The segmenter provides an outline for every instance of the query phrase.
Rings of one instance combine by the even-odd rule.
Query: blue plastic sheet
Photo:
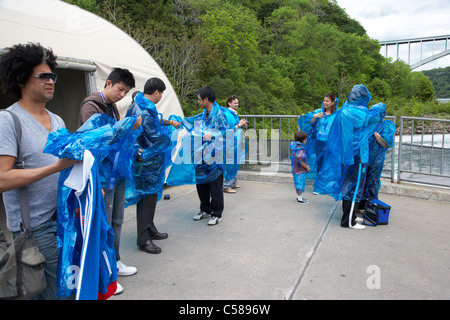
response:
[[[132,156],[138,149],[134,142],[140,130],[132,130],[137,117],[129,117],[118,122],[107,114],[95,114],[82,126],[74,134],[63,128],[49,135],[43,152],[52,154],[60,158],[68,158],[78,160],[84,160],[85,150],[89,150],[96,160],[92,171],[98,183],[94,185],[97,202],[95,221],[99,221],[102,211],[103,226],[109,228],[105,211],[103,198],[100,189],[112,186],[116,181],[131,177],[133,173]],[[73,189],[64,186],[64,182],[73,168],[68,168],[60,173],[58,192],[58,207],[57,246],[60,257],[58,268],[58,296],[69,296],[73,291],[73,286],[67,285],[73,281],[71,274],[67,270],[73,266],[80,266],[80,253],[82,249],[83,241],[77,218],[74,214],[78,202],[74,200]],[[107,240],[102,233],[102,244]],[[98,224],[91,231],[97,231]],[[109,241],[112,244],[110,236]]]
[[[201,184],[211,182],[224,173],[224,179],[230,180],[237,174],[240,165],[245,157],[245,146],[242,129],[234,130],[238,120],[232,112],[227,109],[222,107],[215,102],[208,117],[206,115],[206,108],[201,114],[183,119],[179,128],[172,133],[172,141],[175,141],[171,155],[171,166],[166,183],[170,185]],[[212,135],[210,140],[203,138],[207,133]]]
[[[377,142],[374,136],[371,137],[369,141],[369,161],[365,187],[362,196],[362,200],[367,199],[378,198],[378,194],[381,182],[380,181],[382,171],[385,159],[385,154],[388,149],[393,147],[394,143],[395,129],[395,123],[389,120],[385,120],[376,128],[375,132],[379,133],[384,141],[388,144],[388,148],[385,148]]]
[[[308,165],[307,152],[305,146],[300,142],[296,141],[292,141],[290,145],[291,152],[290,156],[291,162],[291,169],[293,176],[295,188],[298,193],[303,193],[305,189],[306,174],[307,170],[299,163],[303,162]]]
[[[72,193],[72,189],[65,187],[64,182],[71,172],[71,168],[64,169],[66,170],[61,171],[58,184],[58,206],[57,210],[58,214],[57,223],[57,246],[58,256],[57,279],[57,295],[60,297],[68,297],[74,292],[74,288],[69,286],[73,281],[73,279],[69,279],[68,272],[64,272],[70,270],[71,266],[79,266],[82,247],[82,241],[79,241],[82,236],[77,227],[78,223],[71,207],[70,209],[62,202],[69,198]]]
[[[371,99],[371,95],[363,84],[354,86],[342,108],[337,111],[334,121],[329,134],[328,141],[321,169],[317,176],[314,185],[314,191],[323,194],[329,194],[336,200],[340,200],[344,199],[359,202],[362,197],[362,193],[365,186],[369,159],[369,141],[376,129],[383,119],[386,113],[386,107],[382,102],[369,109],[366,107]]]
[[[225,162],[226,164],[224,174],[224,180],[232,181],[238,172],[241,164],[245,161],[245,153],[246,147],[245,143],[244,131],[240,128],[232,132],[231,129],[227,134],[227,138],[225,147],[226,151],[226,157]],[[230,112],[234,117],[235,123],[232,128],[239,123],[240,119],[237,113],[230,111]],[[234,135],[233,140],[229,139],[229,138]]]
[[[307,143],[304,145],[307,153],[310,170],[307,174],[306,177],[310,179],[314,179],[322,164],[329,133],[338,109],[338,98],[335,99],[336,105],[336,110],[333,114],[329,115],[324,114],[324,118],[319,118],[311,124],[311,120],[316,113],[325,113],[323,101],[320,109],[317,109],[302,116],[298,119],[298,123],[299,129],[307,133],[308,137]]]
[[[66,128],[61,128],[56,132],[49,134],[46,145],[44,149],[44,153],[48,153],[60,158],[67,158],[82,161],[85,149],[89,150],[97,161],[101,179],[102,188],[113,187],[116,182],[124,178],[131,179],[133,175],[133,155],[137,153],[138,146],[134,144],[135,139],[140,133],[142,129],[132,130],[136,121],[136,117],[129,117],[117,122],[111,117],[105,114],[98,113],[90,117],[75,133],[71,133]]]
[[[58,185],[57,222],[57,246],[58,256],[57,279],[57,296],[62,297],[68,297],[77,291],[77,299],[97,299],[100,292],[105,294],[109,285],[117,279],[117,268],[109,268],[117,263],[114,248],[114,233],[108,222],[105,206],[99,183],[99,174],[96,160],[93,161],[89,172],[85,171],[74,173],[75,179],[79,179],[79,188],[73,189],[73,182],[70,187],[65,184],[74,167],[67,168],[60,173]],[[82,164],[84,169],[88,169],[90,161]],[[90,151],[85,151],[88,156]],[[83,172],[86,176],[82,177]]]
[[[171,145],[170,135],[172,130],[162,124],[162,115],[158,113],[155,104],[145,97],[143,93],[136,94],[133,104],[127,112],[127,116],[141,116],[142,120],[141,127],[143,131],[139,136],[136,141],[142,151],[143,164],[142,169],[142,173],[138,176],[133,175],[132,179],[127,180],[126,197],[125,207],[135,204],[140,200],[152,194],[158,194],[158,200],[160,199],[163,190],[165,177],[166,168],[168,164],[167,153]],[[131,158],[135,161],[136,157]]]

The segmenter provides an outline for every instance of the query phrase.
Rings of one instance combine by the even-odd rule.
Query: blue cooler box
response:
[[[381,225],[387,225],[388,223],[391,206],[383,202],[378,199],[372,199],[369,201],[367,201],[364,213],[364,217],[365,221],[364,224],[372,226]]]

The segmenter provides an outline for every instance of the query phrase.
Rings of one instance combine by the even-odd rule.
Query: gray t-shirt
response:
[[[7,109],[14,112],[20,119],[22,130],[21,150],[25,165],[25,169],[42,167],[50,165],[56,162],[57,158],[52,155],[43,153],[49,132],[30,114],[26,111],[17,103],[15,103]],[[49,176],[32,184],[28,185],[29,200],[30,206],[31,227],[37,226],[49,220],[55,212],[57,205],[57,194],[59,173]],[[5,155],[17,157],[17,145],[14,122],[11,115],[7,112],[0,112],[0,155]],[[21,216],[19,198],[19,189],[8,191],[3,193],[3,198],[5,205],[8,229],[13,232],[20,230]],[[58,116],[47,110],[51,120],[52,127],[51,131],[55,132],[58,128],[65,127],[64,121]]]

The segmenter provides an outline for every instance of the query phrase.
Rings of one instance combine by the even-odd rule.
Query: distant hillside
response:
[[[424,71],[422,71],[432,82],[435,89],[437,98],[450,98],[450,66],[445,68],[441,68]]]

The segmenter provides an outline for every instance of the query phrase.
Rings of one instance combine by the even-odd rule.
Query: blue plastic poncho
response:
[[[244,131],[240,128],[234,131],[234,139],[232,144],[230,144],[231,140],[227,140],[228,145],[224,146],[226,147],[227,156],[225,169],[224,176],[224,180],[232,181],[237,174],[239,170],[240,166],[245,160],[245,149],[246,151]],[[228,108],[235,118],[235,125],[239,123],[240,119],[238,113]]]
[[[369,140],[376,128],[384,117],[386,108],[385,104],[378,104],[374,106],[369,110],[367,106],[371,99],[371,95],[365,86],[361,84],[353,87],[348,99],[340,110],[336,114],[335,120],[330,130],[329,136],[322,167],[314,183],[314,191],[323,194],[329,194],[336,200],[348,199],[358,202],[361,198],[367,172],[367,168],[369,160]]]
[[[205,109],[203,113],[183,119],[180,126],[172,135],[172,141],[176,141],[172,153],[171,161],[172,165],[166,181],[168,185],[203,184],[214,180],[223,173],[224,179],[231,180],[236,174],[245,156],[245,144],[242,143],[243,139],[242,129],[234,130],[234,128],[237,123],[235,116],[232,112],[214,102],[208,117]],[[208,141],[203,139],[205,134],[212,134],[212,138]]]
[[[301,165],[301,161],[308,165],[307,154],[306,149],[301,142],[296,141],[292,141],[290,145],[291,152],[290,156],[291,162],[291,168],[293,176],[295,188],[298,193],[303,193],[305,189],[305,185],[306,177],[307,170]]]
[[[375,132],[379,133],[384,141],[388,144],[388,149],[378,143],[374,136],[371,137],[369,141],[369,163],[368,165],[366,182],[363,193],[362,199],[367,199],[378,198],[378,194],[381,183],[380,182],[381,175],[385,159],[385,152],[394,145],[395,127],[395,123],[389,120],[385,120],[376,128]]]
[[[89,150],[97,161],[101,179],[101,184],[102,188],[113,187],[116,181],[119,181],[124,178],[131,179],[133,175],[133,155],[137,153],[138,147],[134,145],[134,141],[142,129],[132,130],[136,121],[136,117],[129,117],[117,122],[115,119],[105,114],[97,113],[92,116],[73,134],[64,128],[60,128],[57,132],[49,134],[44,152],[51,154],[59,158],[66,158],[78,160],[82,160],[85,149]]]
[[[60,175],[58,184],[57,223],[57,249],[58,255],[57,278],[57,296],[62,297],[68,297],[73,293],[77,293],[76,298],[84,300],[105,299],[112,295],[115,285],[111,285],[117,280],[117,268],[110,268],[116,264],[116,257],[114,247],[114,233],[108,221],[105,205],[101,189],[97,164],[90,151],[86,150],[83,161],[62,171]]]
[[[307,178],[314,179],[320,169],[322,163],[330,129],[336,116],[336,112],[338,109],[338,99],[335,97],[336,107],[336,111],[330,115],[326,115],[325,113],[323,102],[320,109],[317,109],[302,116],[298,120],[299,129],[307,133],[308,137],[307,143],[304,145],[308,156],[310,170],[307,174]],[[311,121],[313,116],[318,113],[324,113],[324,117],[316,119],[311,125]]]
[[[154,103],[145,97],[143,93],[136,94],[133,104],[127,112],[127,116],[141,116],[142,120],[141,127],[143,131],[136,141],[142,151],[143,164],[142,169],[142,173],[138,176],[133,176],[133,179],[127,180],[126,197],[125,207],[136,204],[140,200],[152,194],[158,194],[158,200],[160,199],[163,190],[167,163],[166,153],[171,145],[170,134],[170,129],[166,128],[161,124],[163,116],[159,114]],[[136,156],[132,159],[136,161]]]
[[[49,134],[44,152],[52,154],[60,158],[68,158],[82,161],[88,149],[95,159],[92,171],[96,182],[93,186],[92,195],[97,195],[97,205],[94,211],[96,221],[103,218],[103,233],[109,226],[104,207],[104,203],[100,188],[113,185],[113,181],[132,176],[132,169],[131,154],[137,152],[137,148],[133,143],[140,130],[132,130],[137,117],[126,118],[118,122],[107,114],[95,114],[73,134],[63,128],[54,133]],[[73,190],[63,184],[72,171],[72,167],[63,170],[60,174],[58,190],[58,205],[57,244],[58,253],[60,257],[58,267],[58,296],[69,296],[74,289],[66,282],[72,276],[66,272],[70,267],[79,265],[81,248],[83,244],[81,232],[74,214],[74,210],[78,202],[74,200]],[[103,234],[102,238],[103,244],[106,240]],[[101,231],[96,229],[90,231],[97,232]],[[97,222],[96,228],[100,226]],[[69,203],[68,199],[73,199]]]

